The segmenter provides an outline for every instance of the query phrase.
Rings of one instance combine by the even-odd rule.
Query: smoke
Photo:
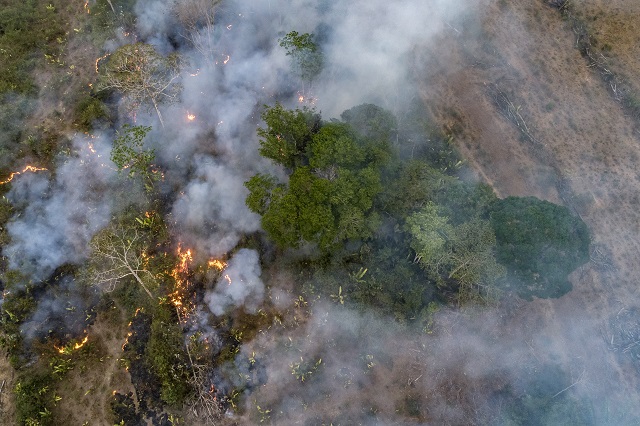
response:
[[[113,198],[109,189],[116,174],[109,158],[109,147],[103,138],[90,139],[76,138],[73,143],[74,155],[62,158],[52,181],[48,172],[28,173],[15,177],[7,197],[21,212],[8,223],[7,227],[11,242],[2,252],[9,260],[9,266],[22,272],[35,281],[40,281],[46,278],[58,267],[66,263],[78,264],[88,255],[88,243],[94,234],[109,222],[111,215]]]
[[[518,424],[518,419],[526,419],[533,424],[626,424],[633,418],[628,407],[609,405],[613,398],[621,404],[633,401],[618,388],[619,384],[600,370],[607,357],[606,351],[593,351],[599,344],[599,337],[590,332],[594,325],[584,320],[581,325],[573,321],[571,313],[558,319],[573,328],[574,341],[566,342],[551,339],[536,326],[509,334],[509,323],[522,321],[518,314],[497,316],[494,310],[442,311],[434,315],[434,329],[427,334],[366,312],[357,312],[340,305],[315,304],[306,312],[296,311],[297,318],[308,318],[298,327],[288,324],[264,334],[244,346],[235,363],[242,367],[248,357],[256,359],[266,370],[266,384],[256,389],[246,400],[244,424],[255,424],[262,420],[266,410],[270,410],[269,419],[275,424]],[[613,418],[627,420],[616,423]]]
[[[97,300],[97,292],[81,292],[71,276],[64,276],[47,288],[31,318],[21,325],[21,334],[29,341],[35,338],[41,338],[53,335],[62,339],[66,334],[77,335],[81,334],[87,325],[88,313],[91,307]]]
[[[173,212],[182,240],[195,245],[196,252],[203,253],[216,257],[224,254],[234,248],[243,234],[253,232],[259,229],[259,216],[249,211],[244,204],[244,200],[248,192],[242,183],[248,178],[239,174],[234,170],[212,158],[204,157],[197,157],[194,161],[196,169],[194,174],[196,178],[187,184],[184,190],[184,194],[174,203]]]
[[[240,249],[230,260],[227,267],[222,272],[222,276],[218,281],[213,291],[207,293],[204,298],[212,313],[216,315],[221,315],[233,308],[243,307],[250,312],[254,313],[264,298],[264,284],[260,278],[261,270],[259,259],[259,255],[257,251],[248,249]]]

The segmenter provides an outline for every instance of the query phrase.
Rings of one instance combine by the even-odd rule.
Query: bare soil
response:
[[[90,342],[96,346],[91,355],[78,360],[75,367],[65,377],[56,390],[57,394],[62,398],[55,411],[55,417],[59,419],[66,419],[68,425],[100,425],[109,426],[113,425],[110,403],[111,397],[115,391],[122,393],[135,392],[129,375],[125,367],[120,361],[122,354],[122,346],[125,342],[127,330],[120,318],[108,318],[108,316],[121,316],[115,307],[113,312],[99,314],[94,324],[87,330]]]
[[[442,36],[437,45],[438,52],[451,52],[445,57],[434,58],[427,46],[424,53],[425,72],[421,77],[421,95],[445,128],[457,130],[457,144],[479,177],[492,185],[500,197],[531,195],[568,206],[583,218],[591,231],[593,244],[605,257],[606,268],[600,261],[585,265],[572,275],[573,291],[560,299],[535,301],[521,306],[511,319],[524,338],[534,341],[542,335],[552,336],[558,356],[569,362],[582,363],[591,384],[612,390],[635,389],[639,381],[628,365],[621,365],[608,348],[608,320],[616,313],[637,305],[640,268],[638,261],[640,214],[638,208],[640,180],[637,164],[640,157],[640,140],[636,123],[613,97],[609,86],[581,55],[576,46],[576,36],[560,12],[543,1],[495,1],[478,9],[479,13]],[[640,69],[640,3],[631,0],[597,1],[572,2],[590,30],[595,45],[606,55],[611,71],[629,81]],[[487,89],[493,85],[499,88],[515,104],[537,142],[528,141],[512,121],[507,120]],[[452,113],[461,123],[451,123]]]

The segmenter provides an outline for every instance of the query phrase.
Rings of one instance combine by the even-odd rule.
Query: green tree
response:
[[[491,223],[496,235],[498,260],[508,268],[508,278],[504,284],[506,289],[515,291],[521,298],[530,299],[534,296],[544,298],[559,297],[570,291],[572,287],[566,276],[589,259],[590,236],[586,225],[579,217],[572,215],[567,208],[532,197],[508,197],[494,203],[490,213]]]
[[[99,90],[116,90],[124,96],[129,109],[134,110],[145,104],[153,107],[163,128],[164,122],[158,106],[163,102],[171,102],[176,101],[181,88],[176,82],[180,74],[179,57],[175,54],[165,57],[159,54],[152,45],[141,43],[135,43],[122,46],[111,54],[101,75]]]
[[[114,140],[110,156],[119,171],[128,170],[129,177],[133,178],[137,175],[141,177],[146,190],[149,191],[153,188],[153,182],[158,179],[158,174],[152,170],[151,166],[155,156],[154,149],[144,149],[144,139],[151,128],[147,126],[132,126],[125,124]]]
[[[456,226],[451,225],[448,218],[440,214],[435,203],[430,203],[406,219],[406,228],[411,237],[411,248],[416,252],[415,259],[429,274],[432,279],[441,287],[449,286],[453,284],[456,288],[456,299],[460,305],[472,300],[491,299],[495,297],[495,282],[505,274],[504,267],[497,263],[495,256],[496,237],[488,221],[474,219]]]
[[[280,45],[286,50],[286,55],[293,57],[293,69],[300,77],[305,82],[310,82],[319,74],[322,69],[323,63],[323,56],[313,34],[308,33],[300,34],[296,31],[291,31],[278,41]]]
[[[381,156],[372,153],[371,145],[360,139],[349,125],[340,122],[320,123],[320,116],[309,110],[285,110],[281,105],[277,104],[262,115],[268,125],[267,129],[260,129],[262,155],[291,169],[288,183],[278,183],[274,177],[266,175],[256,175],[245,184],[250,192],[246,202],[249,208],[262,216],[262,226],[278,245],[297,247],[301,241],[316,242],[322,249],[328,249],[345,240],[370,238],[379,224],[378,214],[373,209],[374,200],[382,189],[380,171],[377,162]]]
[[[281,104],[277,103],[272,107],[267,107],[261,116],[267,128],[259,128],[257,132],[260,139],[260,154],[285,167],[291,169],[297,166],[307,164],[307,148],[311,141],[313,134],[320,129],[320,117],[314,110],[306,108],[291,110],[285,109]]]

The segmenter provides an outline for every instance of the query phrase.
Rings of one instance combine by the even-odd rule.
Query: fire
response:
[[[194,121],[196,117],[196,115],[191,113],[187,113],[187,119],[190,121]]]
[[[225,65],[229,62],[230,58],[230,56],[228,55],[226,55],[226,59],[223,61],[223,65],[224,63]]]
[[[74,346],[74,350],[80,349],[81,348],[86,344],[88,340],[88,336],[87,336],[80,342],[75,344]]]
[[[225,279],[228,281],[228,285],[231,285],[232,281],[229,275],[228,274],[224,276],[224,280]]]
[[[190,249],[183,251],[181,246],[179,244],[177,251],[178,262],[170,274],[174,279],[174,292],[168,296],[175,307],[181,321],[185,321],[191,310],[191,306],[184,302],[189,292],[190,283],[188,279],[189,267],[193,260],[192,250]]]
[[[227,265],[227,263],[221,260],[215,259],[213,259],[208,262],[209,269],[210,268],[214,268],[220,271],[224,269]]]
[[[30,172],[45,171],[48,169],[44,168],[40,168],[33,166],[28,165],[21,171],[11,173],[9,177],[5,180],[4,181],[0,181],[0,185],[8,183],[12,181],[15,176],[22,174],[28,171]]]
[[[90,13],[89,2],[89,0],[85,0],[84,7],[84,8],[88,14]]]
[[[304,96],[300,95],[299,94],[298,100],[300,103],[304,102]]]
[[[99,62],[104,59],[111,55],[109,54],[111,53],[106,53],[106,54],[100,57],[95,60],[95,69],[96,73],[99,73]]]
[[[81,349],[88,341],[88,335],[81,340],[81,341],[74,344],[70,342],[65,345],[61,347],[54,345],[54,347],[60,354],[69,355],[75,350]]]

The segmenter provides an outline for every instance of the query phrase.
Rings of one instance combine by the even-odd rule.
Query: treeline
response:
[[[288,176],[284,182],[269,174],[257,174],[245,183],[251,194],[247,198],[248,208],[262,216],[262,227],[279,249],[283,259],[293,259],[290,267],[301,270],[309,281],[307,292],[324,294],[342,303],[366,306],[400,319],[427,323],[434,303],[462,304],[495,301],[505,292],[512,292],[526,299],[533,297],[559,297],[572,289],[566,275],[588,260],[589,235],[585,224],[563,207],[531,197],[498,199],[490,187],[456,177],[463,162],[448,139],[436,133],[428,136],[430,141],[409,153],[402,145],[408,145],[392,114],[374,105],[364,104],[345,111],[339,120],[325,121],[315,110],[306,108],[289,110],[277,104],[266,108],[262,115],[266,127],[259,129],[261,154],[283,168]]]

